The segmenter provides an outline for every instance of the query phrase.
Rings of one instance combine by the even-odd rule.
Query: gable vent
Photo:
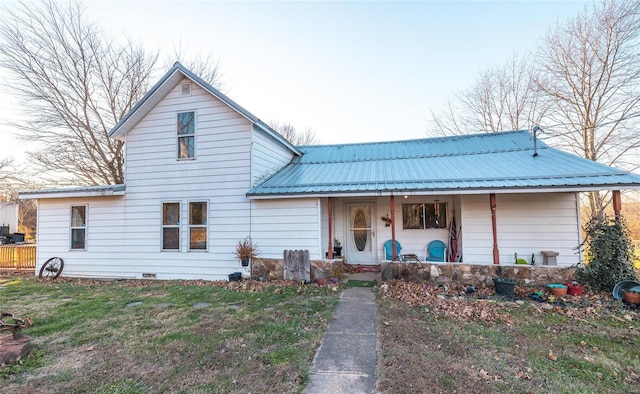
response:
[[[190,95],[191,93],[191,84],[189,83],[185,83],[181,85],[181,94],[184,95]]]

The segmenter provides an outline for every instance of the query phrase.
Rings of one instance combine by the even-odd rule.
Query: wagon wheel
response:
[[[45,262],[41,268],[39,274],[39,278],[55,279],[60,276],[64,266],[64,262],[62,258],[56,257],[52,257]]]

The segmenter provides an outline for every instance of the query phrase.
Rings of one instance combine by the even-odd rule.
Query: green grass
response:
[[[300,392],[307,382],[311,362],[337,301],[338,293],[328,288],[309,285],[267,286],[263,284],[240,291],[204,282],[155,281],[109,282],[66,280],[60,283],[45,283],[32,278],[22,278],[0,290],[0,305],[20,317],[31,317],[35,324],[23,332],[33,341],[30,356],[19,365],[0,368],[3,391],[36,391],[43,385],[54,392],[141,393],[186,392]],[[193,307],[200,303],[211,304],[201,308]],[[129,306],[133,302],[141,302],[136,306]]]

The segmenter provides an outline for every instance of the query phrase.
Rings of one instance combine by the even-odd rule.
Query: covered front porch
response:
[[[567,267],[580,263],[583,258],[577,247],[581,244],[580,202],[578,192],[556,192],[542,191],[526,193],[447,194],[431,195],[410,192],[374,197],[326,197],[321,200],[323,257],[328,259],[339,258],[352,265],[379,265],[393,261],[442,264],[449,263],[475,265],[553,265]],[[616,213],[620,214],[620,191],[613,191]],[[445,249],[441,252],[429,250],[429,244],[440,243]]]

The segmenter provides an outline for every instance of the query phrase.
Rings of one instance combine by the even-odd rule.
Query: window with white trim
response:
[[[403,225],[403,229],[416,229],[439,228],[446,228],[446,219],[447,203],[419,203],[417,204],[402,204]]]
[[[178,155],[178,159],[189,159],[195,157],[195,112],[191,111],[189,112],[182,112],[177,114],[177,133]]]
[[[207,202],[189,202],[189,250],[207,250]]]
[[[162,250],[180,250],[180,203],[176,202],[169,202],[167,203],[163,203],[162,212]]]
[[[71,250],[86,250],[86,223],[87,206],[84,205],[80,206],[71,206],[70,233],[70,237],[71,241],[70,246]]]

